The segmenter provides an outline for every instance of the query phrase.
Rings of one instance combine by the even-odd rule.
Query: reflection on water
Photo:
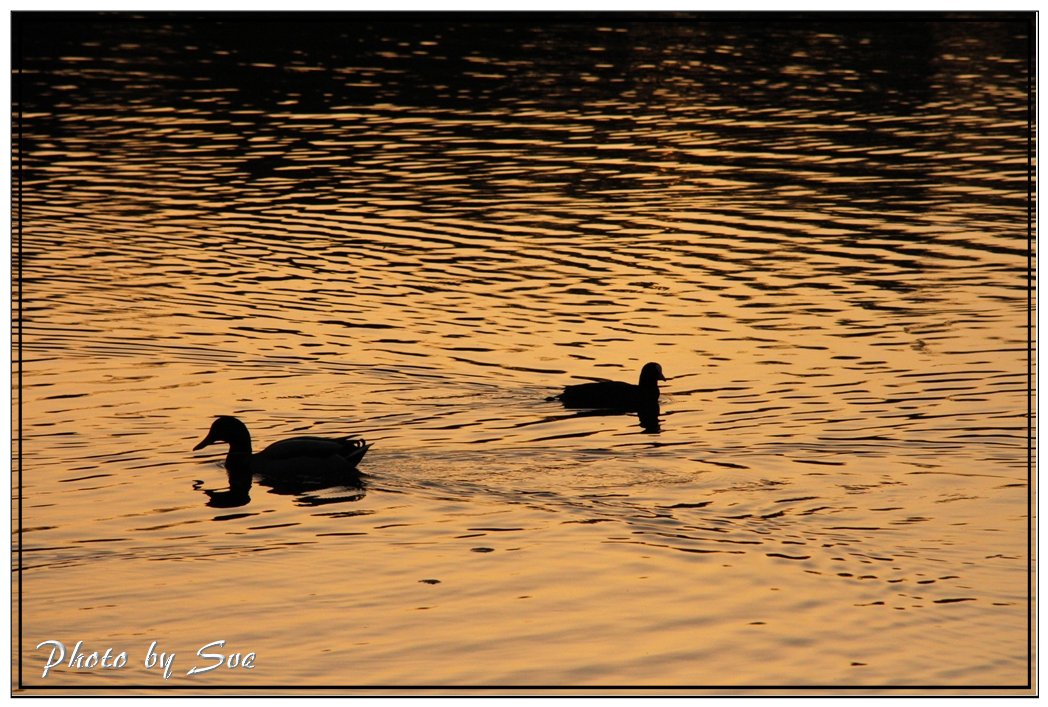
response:
[[[155,639],[186,656],[217,637],[259,656],[254,671],[171,678],[172,685],[497,686],[931,686],[1020,688],[1029,684],[1028,154],[1030,17],[1006,15],[940,19],[510,18],[474,16],[104,17],[71,20],[37,15],[16,17],[19,129],[22,416],[18,575],[22,580],[20,684],[160,687],[164,682],[139,664],[104,672],[57,668],[41,680],[41,640],[143,650]],[[358,434],[374,444],[355,479],[252,476],[250,493],[231,482],[218,456],[193,456],[201,422],[221,413],[241,417],[259,440]],[[625,410],[564,407],[555,397],[569,384],[596,377],[633,382],[645,362],[659,360],[668,375],[657,403]]]
[[[250,491],[253,482],[275,494],[294,496],[296,505],[309,506],[316,506],[334,503],[352,502],[361,500],[365,494],[364,478],[358,475],[341,478],[328,475],[311,475],[308,468],[301,473],[289,476],[261,475],[256,481],[251,475],[237,480],[227,471],[228,489],[202,489],[208,500],[206,505],[218,508],[228,508],[244,506],[251,502]],[[204,481],[194,482],[194,488],[200,488]]]

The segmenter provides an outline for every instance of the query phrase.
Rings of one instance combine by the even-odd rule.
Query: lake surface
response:
[[[1031,16],[864,18],[565,16],[59,16],[16,16],[16,152],[15,335],[21,358],[15,392],[14,687],[31,689],[398,688],[707,688],[719,692],[810,687],[988,694],[1031,686],[1030,127]],[[204,491],[225,489],[224,445],[190,451],[220,414],[242,418],[259,448],[287,436],[357,434],[372,442],[359,482],[253,487],[246,506],[212,508]],[[648,360],[666,371],[658,420],[572,410],[546,399],[568,384],[601,377],[634,382]],[[254,666],[185,673],[213,662],[195,651],[222,639],[221,655],[255,653]],[[69,667],[77,640],[84,654],[126,651],[126,666]],[[47,640],[64,644],[67,662],[43,676]],[[170,677],[143,662],[152,644],[174,658]]]

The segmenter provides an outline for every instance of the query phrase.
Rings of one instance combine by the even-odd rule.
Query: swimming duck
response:
[[[567,386],[561,394],[549,399],[554,400],[559,399],[566,407],[581,408],[606,408],[622,410],[636,410],[657,405],[659,394],[658,381],[666,379],[659,363],[649,362],[642,368],[637,385],[623,382],[605,380],[594,382]]]
[[[229,478],[230,492],[208,492],[212,500],[223,499],[223,505],[229,504],[242,505],[246,503],[252,475],[274,478],[312,477],[339,474],[351,475],[371,445],[358,438],[328,438],[307,436],[291,438],[277,442],[253,454],[250,434],[244,422],[232,416],[220,416],[213,423],[206,437],[195,446],[193,452],[215,443],[224,442],[230,444],[225,463]]]

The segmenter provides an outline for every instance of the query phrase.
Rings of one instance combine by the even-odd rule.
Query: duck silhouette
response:
[[[224,442],[230,445],[225,461],[229,484],[229,491],[205,491],[210,498],[209,505],[217,507],[232,507],[246,505],[250,500],[249,493],[253,477],[258,476],[271,488],[307,490],[331,485],[333,480],[360,483],[356,467],[371,446],[362,439],[349,437],[333,438],[302,436],[276,442],[253,454],[250,434],[246,425],[236,417],[220,416],[213,423],[207,435],[192,450],[197,451],[212,444]]]
[[[618,381],[602,380],[593,382],[567,386],[561,394],[547,400],[560,400],[565,407],[574,408],[597,408],[630,411],[657,409],[660,390],[657,382],[666,380],[660,364],[652,362],[643,365],[637,385]]]

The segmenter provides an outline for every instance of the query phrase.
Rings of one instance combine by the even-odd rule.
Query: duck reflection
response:
[[[646,433],[653,434],[657,434],[661,432],[660,419],[660,407],[657,401],[651,404],[643,406],[637,410],[640,425]]]
[[[551,421],[555,419],[597,417],[627,415],[637,415],[639,427],[647,434],[657,434],[661,432],[660,407],[658,403],[650,403],[635,409],[620,409],[610,408],[579,410],[568,416],[548,419],[543,421]]]
[[[248,505],[251,501],[250,492],[253,483],[268,489],[271,494],[294,496],[296,505],[314,507],[331,504],[361,501],[366,496],[366,486],[363,475],[358,471],[333,477],[326,475],[313,478],[301,474],[294,478],[276,478],[267,474],[255,474],[241,470],[231,471],[227,469],[228,489],[224,490],[202,489],[208,498],[206,506],[216,508],[236,508]]]
[[[228,490],[204,490],[210,507],[229,508],[250,504],[250,491],[254,478],[262,486],[270,488],[272,493],[297,496],[301,505],[313,505],[360,500],[365,494],[363,480],[357,466],[371,445],[358,438],[295,437],[277,442],[256,453],[252,452],[251,437],[245,424],[235,417],[221,416],[214,421],[207,436],[194,447],[194,452],[217,442],[228,442],[229,448],[225,461],[228,479]]]

